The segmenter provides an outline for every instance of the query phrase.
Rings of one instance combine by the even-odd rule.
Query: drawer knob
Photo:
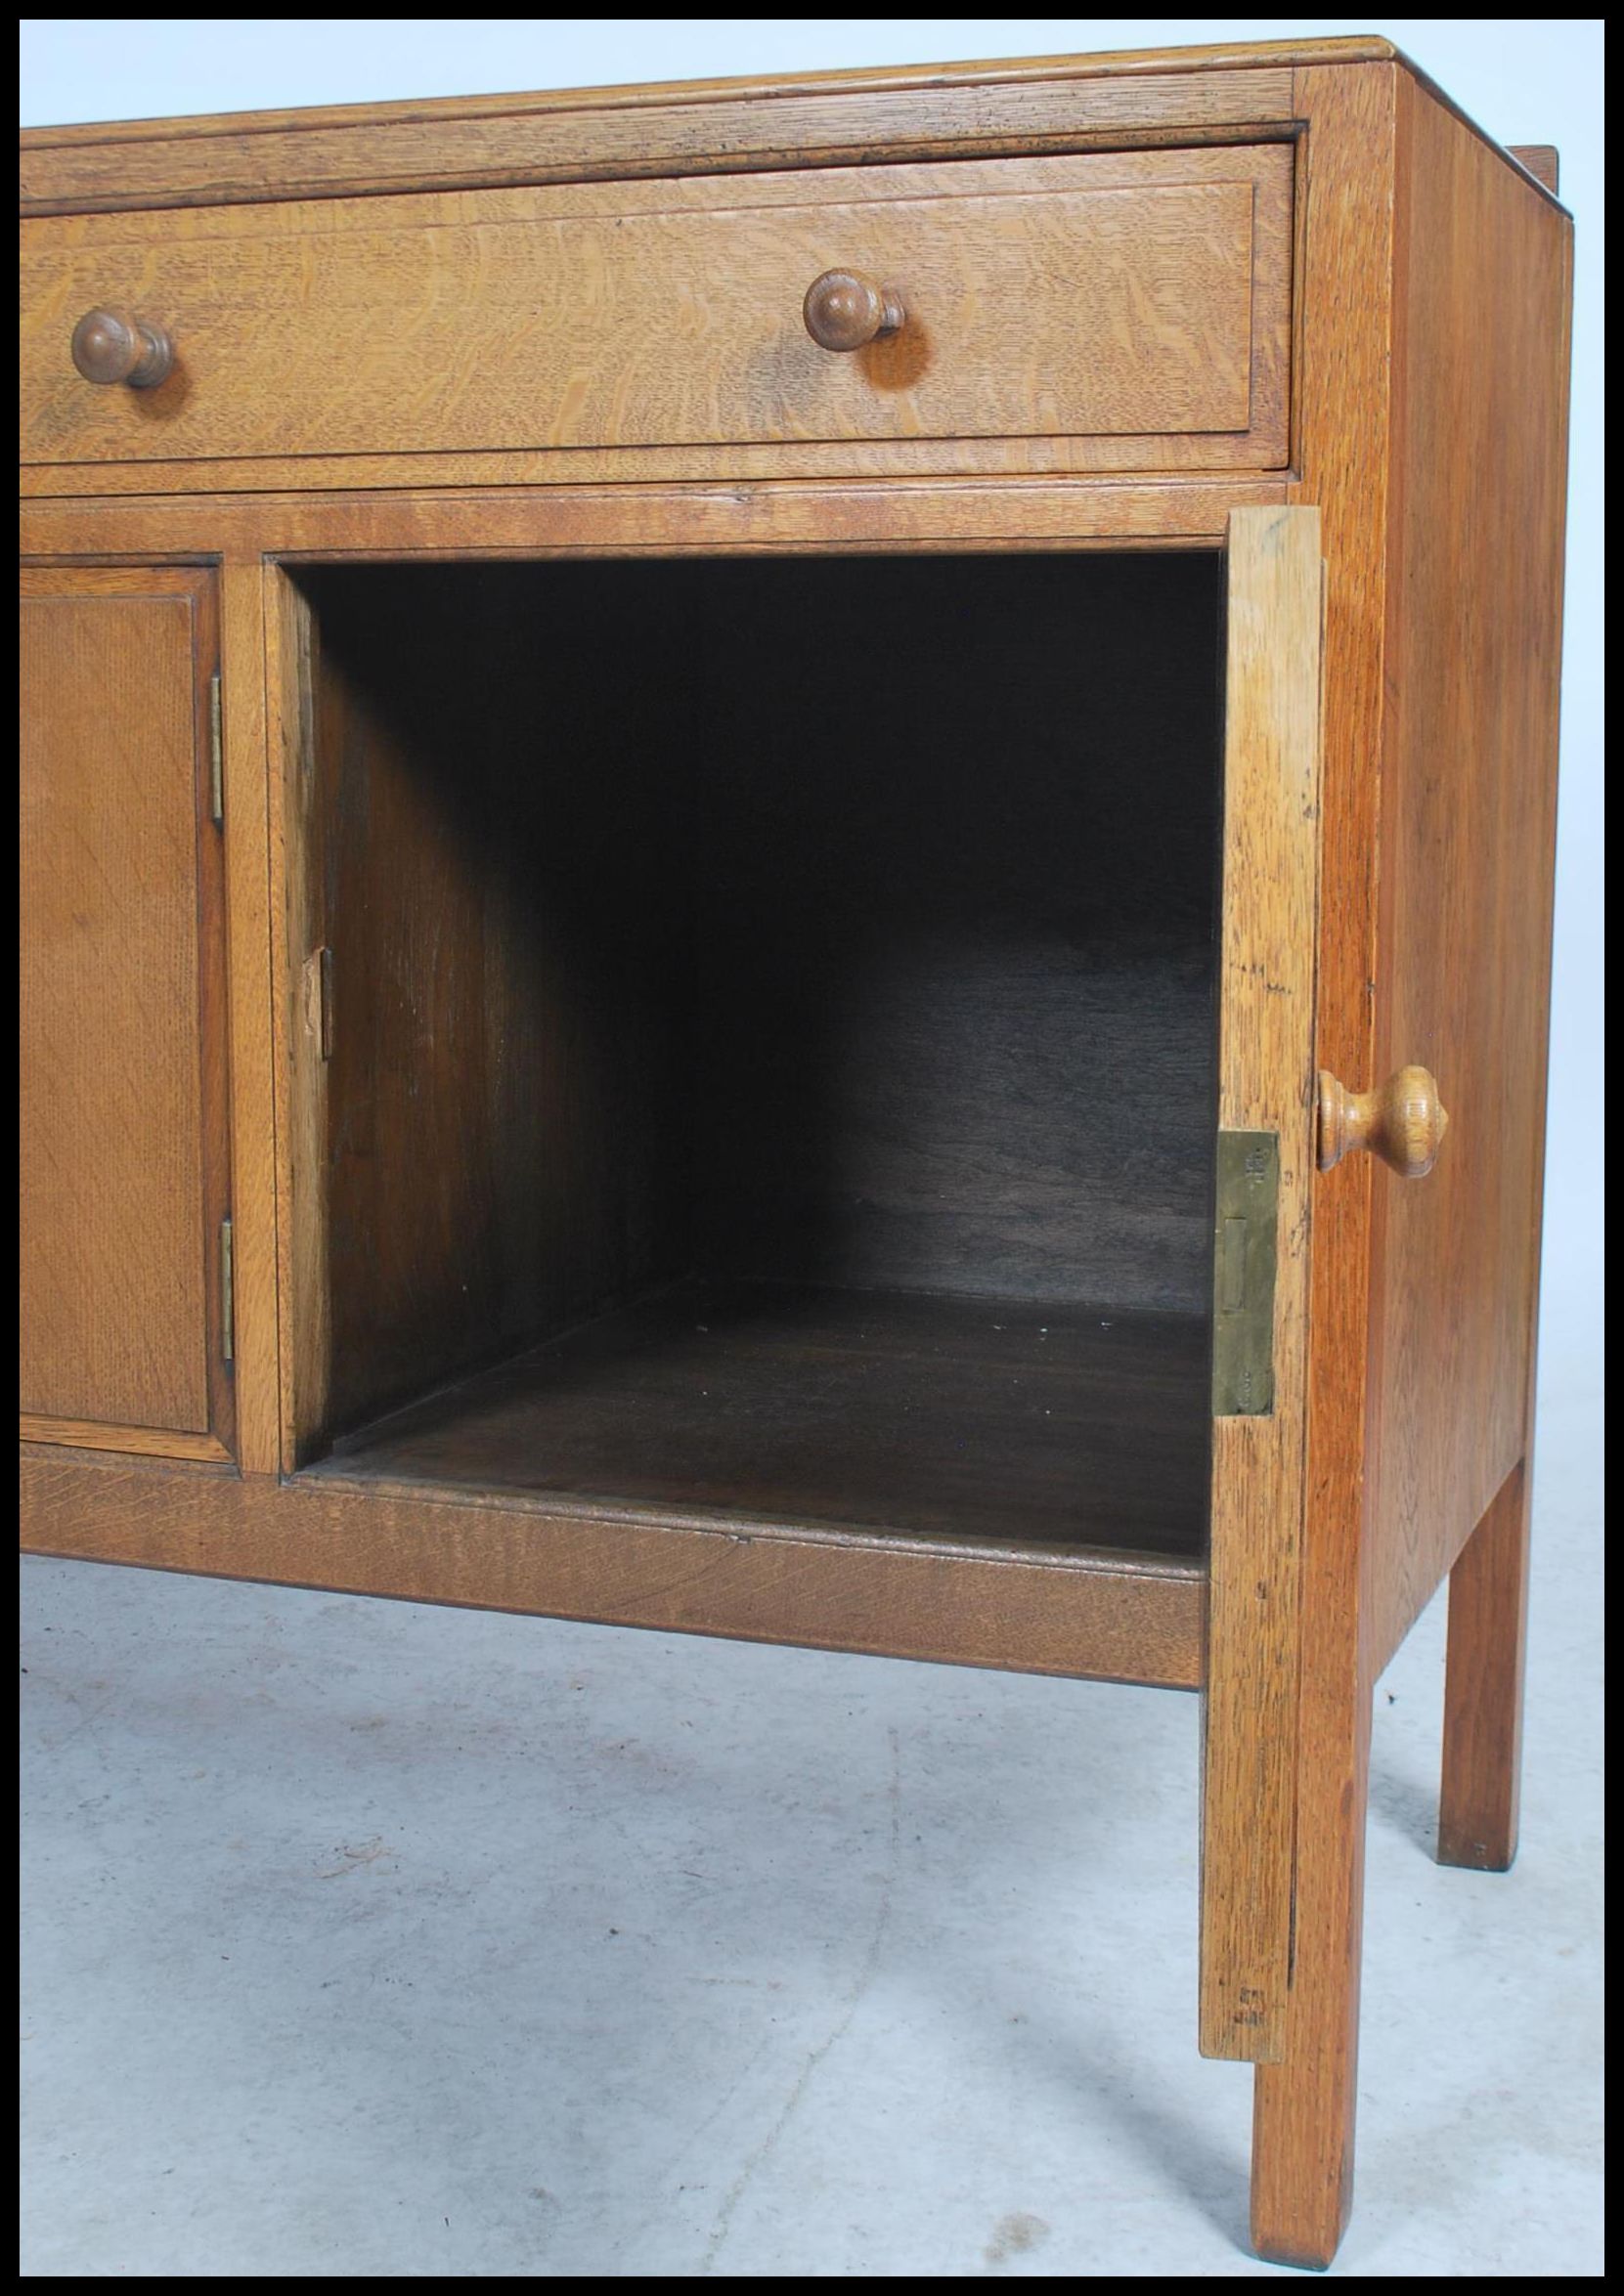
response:
[[[1318,1165],[1329,1172],[1349,1150],[1363,1149],[1377,1154],[1403,1178],[1417,1179],[1431,1171],[1449,1122],[1434,1076],[1424,1066],[1411,1065],[1398,1069],[1383,1085],[1365,1093],[1350,1092],[1326,1070],[1319,1073]]]
[[[898,332],[906,316],[899,294],[856,273],[832,269],[820,275],[809,287],[804,302],[804,322],[812,340],[827,351],[844,353],[854,351],[872,340]]]
[[[162,382],[173,369],[175,355],[173,342],[164,328],[118,309],[102,307],[89,311],[78,321],[71,337],[71,356],[76,369],[86,380],[99,385],[127,384],[135,388],[151,388]]]

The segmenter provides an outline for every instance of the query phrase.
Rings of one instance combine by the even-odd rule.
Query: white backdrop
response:
[[[1600,1455],[1602,1077],[1602,119],[1603,31],[1601,20],[22,20],[22,122],[38,124],[682,78],[1282,37],[1322,37],[1383,30],[1491,134],[1507,142],[1557,144],[1561,155],[1563,196],[1578,221],[1567,600],[1541,1384],[1542,1402],[1558,1397],[1569,1474],[1575,1439]]]

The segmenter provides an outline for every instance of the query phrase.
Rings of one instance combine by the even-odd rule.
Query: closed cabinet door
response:
[[[23,1439],[202,1458],[234,1453],[223,871],[217,794],[217,609],[213,575],[206,569],[71,567],[24,570],[21,585],[21,1408]]]

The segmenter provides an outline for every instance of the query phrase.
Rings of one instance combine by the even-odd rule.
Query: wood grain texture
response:
[[[1448,1142],[1425,1187],[1405,1189],[1378,1175],[1373,1307],[1373,1635],[1378,1666],[1395,1649],[1526,1450],[1540,1233],[1556,797],[1571,243],[1568,221],[1407,81],[1401,88],[1399,306],[1392,460],[1397,501],[1387,598],[1389,691],[1382,772],[1382,889],[1374,1075],[1412,1060],[1434,1071],[1453,1119]]]
[[[1313,1007],[1317,917],[1323,591],[1320,517],[1312,507],[1236,512],[1229,525],[1217,1121],[1223,1129],[1279,1136],[1280,1196],[1272,1411],[1213,1420],[1203,1823],[1201,2049],[1209,2056],[1270,2062],[1284,2054],[1294,1918],[1299,1563],[1302,1534],[1313,1134]]]
[[[188,205],[395,191],[769,169],[929,156],[938,152],[1076,149],[1120,138],[1180,140],[1291,120],[1291,66],[1307,53],[1353,55],[1357,43],[1128,55],[809,76],[766,82],[717,82],[29,130],[22,136],[22,206],[24,213]]]
[[[282,1370],[280,1455],[284,1468],[293,1468],[327,1424],[332,1372],[331,1305],[328,1270],[329,1092],[320,1009],[311,994],[313,978],[319,993],[321,954],[326,945],[325,794],[317,773],[316,710],[320,670],[319,635],[306,594],[281,569],[267,567],[264,580],[268,779],[271,793],[273,915],[269,953],[272,983],[277,1126],[279,1355]]]
[[[1320,1071],[1318,1095],[1318,1163],[1320,1171],[1331,1171],[1347,1152],[1372,1152],[1403,1179],[1421,1179],[1432,1170],[1448,1127],[1448,1114],[1442,1104],[1435,1078],[1423,1066],[1412,1064],[1397,1070],[1381,1085],[1367,1092],[1351,1092],[1327,1071]]]
[[[563,1509],[513,1500],[480,1503],[458,1495],[300,1475],[285,1483],[197,1468],[115,1466],[70,1452],[29,1448],[21,1467],[22,1543],[27,1550],[401,1598],[1049,1673],[1196,1687],[1202,1671],[1203,1572],[1163,1558],[986,1550],[809,1527],[653,1521],[634,1509]]]
[[[635,493],[654,486],[715,483],[758,493],[776,482],[861,481],[853,492],[874,492],[898,480],[985,479],[1006,489],[1037,473],[1061,481],[1080,478],[1079,461],[1092,479],[1140,467],[1143,444],[1129,437],[1076,442],[1069,439],[849,441],[838,445],[741,445],[729,448],[549,449],[526,453],[392,455],[245,457],[227,464],[181,460],[27,465],[19,472],[22,498],[203,496],[219,504],[238,493],[310,495],[322,489],[351,494],[373,488],[435,490],[577,488],[611,485],[616,493]],[[1237,499],[1279,499],[1284,474],[1249,474],[1222,438],[1192,434],[1159,441],[1160,467],[1143,498],[1164,498],[1163,484],[1234,485]]]
[[[380,118],[412,123],[503,116],[515,112],[658,111],[671,103],[704,108],[727,100],[787,102],[800,94],[927,92],[941,96],[962,88],[1017,87],[1039,81],[1089,82],[1124,77],[1134,81],[1215,72],[1393,60],[1401,53],[1383,37],[1362,36],[1239,41],[1025,57],[821,68],[761,77],[745,74],[652,83],[616,82],[604,86],[245,111],[23,128],[19,139],[23,149],[233,133],[237,129],[270,133],[286,126],[371,124]]]
[[[1540,146],[1508,147],[1510,156],[1525,169],[1548,191],[1555,196],[1559,193],[1559,155],[1556,148]]]
[[[1403,770],[1391,761],[1414,705],[1473,652],[1436,634],[1474,628],[1502,665],[1518,660],[1480,571],[1491,559],[1514,586],[1549,538],[1508,533],[1504,556],[1470,548],[1473,520],[1499,502],[1502,463],[1548,462],[1554,446],[1548,389],[1504,396],[1508,348],[1562,366],[1565,325],[1543,325],[1518,238],[1560,231],[1560,212],[1406,75],[1372,66],[1347,74],[1300,73],[1297,103],[1306,119],[1307,225],[1299,276],[1305,333],[1298,403],[1303,482],[1324,504],[1331,581],[1319,1058],[1340,1074],[1380,1075],[1399,1058],[1397,1029],[1424,1017],[1394,1015],[1395,838],[1403,840]],[[1260,2252],[1278,2261],[1323,2266],[1334,2253],[1350,2205],[1360,1935],[1371,1690],[1377,1672],[1460,1538],[1452,1519],[1469,1499],[1458,1486],[1426,1535],[1429,1560],[1412,1572],[1381,1525],[1388,1408],[1400,1391],[1390,1285],[1405,1281],[1386,1222],[1407,1191],[1358,1159],[1322,1182],[1315,1218],[1310,1533],[1305,1555],[1296,1951],[1286,2062],[1257,2072],[1252,2231]],[[1444,495],[1413,443],[1420,369],[1436,412],[1439,475],[1450,473],[1460,440],[1476,439],[1478,484],[1446,477]],[[1412,156],[1420,113],[1485,195],[1475,215]],[[1420,483],[1438,578],[1424,612],[1401,605]],[[1432,1296],[1449,1322],[1438,1366],[1447,1378],[1464,1318],[1476,1317],[1475,1281]],[[1418,917],[1445,891],[1455,829],[1434,812],[1445,875],[1423,898],[1421,871],[1412,875]],[[1440,262],[1436,301],[1414,295],[1418,231]],[[1551,590],[1518,675],[1531,675],[1556,639]],[[1443,779],[1418,745],[1408,758],[1414,792]],[[1420,964],[1401,968],[1422,1001],[1448,991]],[[1454,1446],[1491,1443],[1467,1409],[1449,1431]],[[1489,443],[1481,427],[1485,399],[1503,407],[1504,431]],[[1375,821],[1378,782],[1359,757],[1382,756],[1382,832]],[[1443,1061],[1433,1061],[1460,1125],[1459,1093]],[[1383,867],[1379,962],[1374,861]],[[1517,865],[1532,876],[1543,864],[1525,845]],[[1485,1326],[1474,1322],[1465,1353],[1480,1350]]]
[[[380,121],[415,125],[532,114],[656,113],[675,104],[702,110],[731,101],[787,104],[802,95],[918,93],[941,99],[988,87],[1019,88],[1043,81],[1078,85],[1122,77],[1135,82],[1265,67],[1288,70],[1308,65],[1393,60],[1400,52],[1383,38],[1342,37],[1270,42],[1235,42],[1029,57],[841,67],[756,77],[749,75],[441,98],[38,126],[22,129],[19,143],[23,151],[229,136],[240,131],[271,135],[288,128],[369,126]]]
[[[126,1451],[145,1455],[225,1462],[232,1455],[216,1436],[71,1419],[23,1411],[20,1416],[20,1436],[24,1443],[40,1443],[100,1451]]]
[[[1256,2068],[1251,2220],[1254,2247],[1272,2261],[1324,2266],[1336,2252],[1351,2201],[1371,1681],[1363,1594],[1370,1160],[1357,1158],[1316,1184],[1311,1246],[1307,1503],[1301,1571],[1295,1958],[1283,2061]],[[1383,692],[1383,590],[1387,529],[1396,69],[1376,65],[1297,73],[1295,104],[1307,128],[1298,162],[1303,172],[1296,498],[1319,503],[1326,564],[1326,666],[1316,1029],[1317,1061],[1340,1074],[1370,1075],[1375,963],[1376,785],[1369,761],[1380,753]]]
[[[687,771],[685,688],[674,681],[684,601],[667,586],[664,613],[619,609],[632,584],[647,598],[657,570],[513,571],[490,568],[309,574],[318,637],[307,876],[315,905],[292,961],[305,972],[329,950],[331,1057],[320,1055],[319,978],[300,997],[303,1032],[323,1080],[323,1270],[330,1330],[326,1428],[341,1429],[681,1269],[664,1212],[672,1167],[656,1145],[674,1105],[677,1030],[668,1026],[670,811],[660,793]],[[595,642],[618,620],[641,666],[637,679],[605,679]]]
[[[273,1472],[280,1463],[280,1356],[277,1312],[277,1202],[270,951],[269,820],[266,764],[266,647],[260,560],[252,551],[228,558],[219,575],[223,825],[229,998],[236,1451],[244,1472]]]
[[[1483,1871],[1507,1871],[1517,1848],[1524,1657],[1526,1636],[1531,1479],[1526,1461],[1512,1472],[1460,1554],[1450,1574],[1442,1780],[1437,1852],[1440,1863]]]
[[[143,555],[164,535],[182,551],[239,550],[317,557],[517,557],[562,553],[706,555],[738,550],[776,552],[1056,548],[1221,542],[1231,508],[1285,499],[1285,477],[1057,481],[916,480],[659,486],[508,485],[477,493],[465,489],[301,495],[285,491],[294,467],[283,463],[270,473],[267,492],[244,495],[28,498],[22,504],[24,546],[31,556]],[[390,466],[381,461],[370,469],[381,488]],[[183,476],[181,466],[165,465],[165,487]]]
[[[218,836],[208,820],[208,679],[216,654],[213,581],[197,570],[81,568],[22,574],[22,1408],[25,1414],[232,1442],[232,1381],[222,1363],[217,1240],[228,1186],[222,886]]]
[[[1163,438],[1201,433],[1204,460],[1277,465],[1285,459],[1291,152],[1272,145],[884,169],[753,178],[748,190],[711,180],[186,211],[155,218],[37,221],[25,226],[22,459],[60,464],[173,459],[928,440],[1073,438],[1077,466],[1091,465],[1091,437],[1132,441],[1119,458],[1144,469],[1163,466]],[[134,298],[181,346],[176,370],[156,390],[98,392],[74,371],[66,340],[86,304]],[[910,310],[909,327],[838,361],[809,340],[801,317],[806,286],[833,259],[885,279]]]
[[[900,298],[886,287],[858,274],[840,270],[824,271],[809,285],[803,307],[804,322],[812,340],[827,351],[849,354],[884,334],[897,332],[905,323],[906,313]]]
[[[122,385],[137,389],[154,387],[165,380],[175,365],[173,342],[164,329],[120,309],[96,308],[82,315],[70,337],[70,353],[75,368],[84,379],[97,385]]]
[[[1053,1544],[1163,1554],[1200,1562],[1206,1522],[1207,1334],[1205,1318],[1121,1309],[1106,1314],[1068,1302],[699,1281],[671,1286],[357,1433],[312,1473],[501,1495],[517,1493],[793,1522],[816,1522],[1026,1548]]]

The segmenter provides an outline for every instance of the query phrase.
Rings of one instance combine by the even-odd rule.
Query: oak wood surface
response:
[[[674,892],[672,805],[689,772],[686,692],[677,673],[685,599],[653,569],[312,571],[312,749],[301,760],[306,912],[290,950],[302,1076],[318,1080],[319,1129],[296,1117],[296,1143],[320,1153],[320,1171],[294,1169],[294,1187],[323,1207],[319,1269],[329,1345],[321,1418],[301,1409],[304,1430],[332,1432],[533,1340],[682,1267],[663,1206],[674,1182],[662,1140],[678,1128],[677,1029],[667,984],[681,957],[661,926]],[[596,636],[618,622],[640,666],[636,678],[606,678]],[[323,962],[331,982],[323,1053]]]
[[[906,314],[900,298],[885,287],[859,274],[837,270],[822,272],[808,287],[802,311],[809,333],[822,349],[849,354],[882,335],[896,333],[905,323]]]
[[[1395,62],[1480,138],[1483,132],[1386,40],[1357,37],[1247,43],[733,79],[34,128],[22,131],[21,202],[23,213],[239,200],[510,182],[636,178],[638,174],[836,164],[848,159],[1084,147],[1112,139],[1185,140],[1294,121],[1293,73],[1314,65]]]
[[[1556,148],[1540,146],[1514,146],[1507,148],[1511,156],[1529,172],[1554,197],[1559,193],[1559,155]]]
[[[299,1456],[300,1411],[326,1358],[327,1334],[317,1324],[321,1237],[325,1217],[320,1202],[311,1207],[292,1186],[295,1169],[319,1170],[315,1147],[324,1119],[309,1077],[298,1074],[309,1045],[299,1032],[292,949],[307,948],[308,910],[300,880],[305,848],[295,790],[314,733],[304,709],[314,692],[307,653],[310,636],[307,601],[280,563],[268,556],[258,559],[264,654],[264,743],[261,766],[266,782],[266,826],[270,1084],[272,1100],[271,1194],[277,1360],[279,1369],[277,1465],[290,1471]],[[305,1145],[295,1149],[295,1110],[306,1128]],[[292,1309],[295,1297],[307,1302],[297,1322]],[[317,1424],[324,1407],[319,1395],[313,1406]]]
[[[346,1438],[313,1474],[532,1494],[855,1526],[1025,1547],[1055,1543],[1201,1558],[1206,1515],[1207,1334],[1204,1318],[1051,1301],[689,1281],[659,1292]]]
[[[1480,478],[1512,450],[1548,468],[1562,435],[1548,384],[1512,390],[1506,349],[1565,370],[1561,214],[1405,73],[1372,65],[1347,74],[1298,73],[1296,106],[1305,119],[1306,227],[1299,272],[1300,483],[1322,500],[1331,569],[1319,1058],[1339,1074],[1377,1075],[1423,1048],[1401,1033],[1466,990],[1459,1012],[1495,992],[1425,962],[1405,966],[1394,997],[1395,845],[1411,837],[1410,879],[1423,950],[1434,953],[1448,897],[1454,827],[1432,816],[1445,867],[1428,885],[1414,795],[1446,784],[1420,744],[1397,768],[1376,777],[1363,759],[1403,746],[1411,692],[1423,698],[1474,653],[1436,634],[1460,628],[1457,580],[1474,610],[1473,638],[1534,683],[1555,641],[1553,592],[1508,648],[1503,596],[1475,588],[1490,564],[1513,590],[1526,562],[1547,563],[1557,512],[1547,485],[1522,494],[1521,537],[1508,535],[1503,559],[1474,546],[1472,516],[1500,498]],[[1383,1523],[1387,1411],[1411,1376],[1422,1411],[1449,1369],[1467,1317],[1469,1358],[1484,1344],[1477,1290],[1426,1278],[1433,1355],[1423,1371],[1388,1321],[1395,1287],[1418,1292],[1423,1267],[1393,1256],[1387,1221],[1411,1191],[1358,1158],[1322,1182],[1315,1215],[1309,1534],[1305,1553],[1295,1957],[1286,2061],[1257,2071],[1252,2230],[1259,2252],[1278,2261],[1324,2265],[1336,2250],[1350,2200],[1371,1687],[1382,1664],[1456,1551],[1473,1476],[1443,1492],[1444,1457],[1426,1462],[1441,1511],[1413,1547]],[[1423,610],[1404,562],[1416,552],[1418,486],[1436,582]],[[1558,304],[1545,319],[1524,247],[1541,231]],[[1417,386],[1435,410],[1437,464],[1417,452]],[[1436,299],[1413,293],[1418,231],[1438,267]],[[1463,178],[1453,186],[1413,156],[1418,142],[1449,150]],[[1497,1432],[1464,1414],[1452,1426],[1453,1445],[1492,1450]],[[1542,866],[1538,834],[1514,863],[1533,885]],[[1489,447],[1481,427],[1485,400],[1501,407],[1504,429]],[[1536,948],[1542,930],[1537,890],[1521,928]],[[1467,438],[1475,439],[1479,494],[1464,476]],[[1396,1422],[1412,1463],[1415,1416]],[[1460,348],[1482,326],[1481,347],[1464,362]],[[1520,1105],[1536,1111],[1544,1093],[1532,1084]],[[1502,1314],[1528,1317],[1528,1292]],[[1445,1062],[1439,1080],[1463,1119]],[[1459,1130],[1438,1174],[1457,1161]],[[1378,935],[1377,856],[1383,856]]]
[[[1294,75],[1312,66],[1394,62],[1493,151],[1501,150],[1401,52],[1383,39],[1331,38],[804,74],[760,81],[740,79],[34,128],[22,131],[21,207],[25,215],[432,189],[834,165],[848,162],[1081,150],[1126,140],[1145,145],[1295,133]],[[1514,148],[1509,155],[1556,196],[1556,154],[1547,148]]]
[[[229,555],[219,575],[223,823],[230,1056],[236,1452],[244,1471],[270,1472],[280,1464],[280,1351],[277,1309],[277,1187],[270,955],[269,820],[266,758],[266,653],[262,568],[256,553]]]
[[[277,1129],[276,1153],[279,1354],[282,1370],[280,1462],[286,1469],[297,1464],[328,1424],[332,1377],[332,1316],[327,1258],[329,1208],[329,1071],[319,1000],[328,905],[325,827],[332,797],[317,774],[317,698],[321,680],[320,635],[305,592],[279,568],[267,566],[264,584],[268,776],[271,796],[272,975]]]
[[[1401,1178],[1420,1179],[1431,1171],[1448,1128],[1448,1114],[1442,1104],[1435,1078],[1423,1066],[1412,1064],[1397,1070],[1381,1085],[1366,1092],[1352,1092],[1327,1071],[1320,1071],[1318,1098],[1318,1164],[1321,1171],[1333,1170],[1345,1153],[1365,1151],[1375,1154]]]
[[[221,856],[209,810],[209,678],[216,657],[214,583],[197,570],[78,568],[22,574],[22,1278],[21,1408],[35,1421],[104,1424],[115,1442],[129,1429],[232,1443],[232,1379],[223,1363],[217,1235],[229,1199]]]
[[[174,346],[166,330],[123,310],[99,307],[84,314],[73,329],[69,347],[74,367],[83,378],[95,384],[150,388],[163,381],[174,368]]]
[[[1162,1558],[1050,1550],[993,1553],[971,1544],[743,1522],[656,1522],[633,1509],[550,1507],[535,1500],[471,1500],[462,1495],[300,1474],[287,1483],[198,1467],[98,1463],[84,1453],[25,1447],[21,1468],[23,1542],[27,1550],[428,1601],[1031,1671],[1195,1687],[1201,1679],[1204,1574],[1198,1565]]]
[[[1518,1830],[1524,1662],[1528,1593],[1530,1473],[1526,1460],[1512,1472],[1470,1538],[1450,1573],[1442,1774],[1437,1854],[1441,1863],[1482,1871],[1506,1871],[1516,1856]]]
[[[741,445],[723,451],[700,448],[549,449],[519,453],[391,455],[242,457],[228,464],[164,460],[26,466],[19,473],[22,498],[203,496],[217,505],[234,494],[282,494],[306,499],[323,488],[354,495],[364,490],[411,487],[402,499],[416,501],[420,491],[584,489],[608,485],[618,494],[683,484],[701,488],[708,482],[762,496],[777,482],[862,481],[860,492],[876,493],[894,483],[987,479],[1006,488],[1038,474],[1052,482],[1079,479],[1076,442],[1067,439],[974,441],[891,439],[825,445]],[[1234,484],[1238,500],[1278,499],[1286,484],[1285,472],[1247,473],[1222,442],[1194,434],[1160,441],[1161,469],[1149,477],[1145,498],[1166,500],[1165,485],[1186,483],[1195,501],[1204,486]],[[1137,439],[1086,441],[1090,480],[1136,470],[1141,450]]]
[[[553,549],[707,553],[724,549],[973,548],[988,542],[1011,548],[1220,541],[1231,507],[1284,500],[1289,485],[1283,473],[1076,481],[924,477],[756,482],[593,485],[540,482],[543,457],[425,457],[422,490],[383,492],[395,466],[385,457],[345,466],[366,492],[289,492],[301,469],[295,462],[243,466],[255,490],[222,497],[198,483],[208,466],[168,464],[141,475],[141,491],[119,484],[115,468],[97,471],[98,494],[79,499],[73,487],[59,493],[56,473],[32,473],[38,488],[22,483],[23,546],[31,555],[79,554],[94,548],[135,554],[144,536],[168,533],[178,553],[231,546],[304,555],[522,555]],[[312,488],[336,484],[339,463],[311,464]],[[487,492],[441,483],[459,475],[490,481]]]
[[[1323,586],[1320,517],[1311,507],[1235,512],[1229,526],[1217,1120],[1225,1130],[1277,1135],[1280,1195],[1273,1334],[1274,1399],[1268,1413],[1217,1416],[1212,1425],[1207,1675],[1204,1718],[1201,2046],[1207,2056],[1269,2061],[1284,2054],[1294,1913],[1299,1578],[1302,1531],[1313,1138],[1313,1012],[1318,886]]]
[[[1359,1157],[1316,1183],[1311,1249],[1307,1494],[1300,1580],[1298,1744],[1294,1955],[1284,2060],[1255,2071],[1251,2189],[1252,2244],[1269,2260],[1324,2266],[1337,2251],[1351,2200],[1371,1683],[1364,1583],[1369,1552],[1364,1533],[1371,1160]],[[1375,960],[1376,788],[1369,761],[1380,750],[1383,694],[1383,585],[1389,513],[1388,467],[1396,67],[1376,63],[1343,70],[1305,68],[1295,75],[1295,108],[1305,122],[1295,454],[1301,473],[1292,497],[1319,504],[1326,565],[1326,676],[1321,799],[1321,891],[1316,988],[1316,1059],[1339,1074],[1370,1075]]]
[[[228,136],[240,130],[270,134],[286,127],[367,125],[380,118],[408,123],[505,116],[516,112],[649,112],[674,104],[702,108],[732,99],[787,103],[803,93],[919,93],[944,97],[958,89],[1018,86],[1042,80],[1085,84],[1121,77],[1134,81],[1268,66],[1282,68],[1400,59],[1400,51],[1383,37],[1345,36],[1325,39],[1227,42],[1024,57],[823,68],[759,77],[743,74],[652,83],[617,82],[602,86],[267,109],[24,127],[19,138],[23,150],[169,138]]]
[[[1070,460],[1089,468],[1094,438],[1116,442],[1104,458],[1148,469],[1166,463],[1165,440],[1201,436],[1201,460],[1273,466],[1284,461],[1291,151],[1274,145],[878,169],[752,178],[748,190],[710,179],[174,212],[163,217],[39,220],[25,226],[22,460],[65,464],[239,457],[948,440],[961,456],[979,441],[1071,438]],[[181,347],[176,370],[155,390],[109,392],[87,386],[67,357],[67,337],[85,305],[135,294]],[[910,326],[839,361],[810,342],[800,315],[807,286],[832,260],[884,278],[910,310]]]
[[[22,1441],[175,1458],[225,1461],[232,1455],[216,1436],[69,1418],[25,1412],[20,1413],[20,1434]]]
[[[1072,149],[1125,136],[1155,140],[1275,125],[1291,120],[1291,67],[1302,50],[1210,52],[1190,69],[1190,52],[839,74],[759,83],[734,81],[405,104],[23,131],[21,203],[25,214],[442,188],[833,165],[858,158],[897,160],[944,152]]]
[[[1373,1635],[1378,1664],[1385,1663],[1527,1449],[1540,1232],[1556,797],[1571,242],[1568,221],[1437,107],[1404,83],[1400,98],[1402,215],[1395,282],[1398,315],[1392,456],[1398,506],[1387,590],[1389,687],[1382,781],[1382,888],[1374,1076],[1411,1060],[1434,1071],[1453,1122],[1435,1169],[1418,1189],[1377,1174],[1372,1394]]]

